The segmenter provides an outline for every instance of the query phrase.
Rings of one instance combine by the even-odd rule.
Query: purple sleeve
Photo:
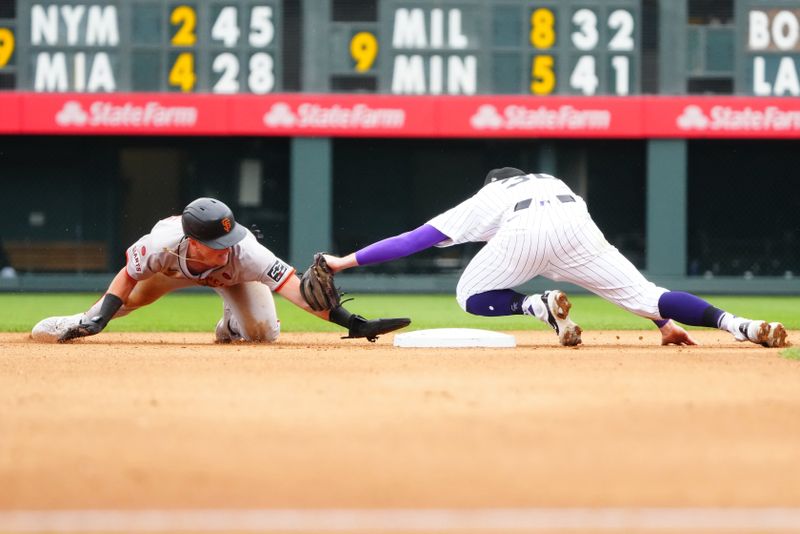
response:
[[[411,231],[379,241],[361,249],[356,252],[356,259],[359,265],[368,265],[392,260],[413,254],[450,238],[431,225],[426,224]]]

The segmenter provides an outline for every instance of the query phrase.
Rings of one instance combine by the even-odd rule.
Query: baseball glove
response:
[[[339,291],[334,285],[334,274],[327,264],[322,253],[315,253],[313,262],[301,277],[300,284],[300,290],[302,295],[305,300],[314,311],[323,311],[338,307],[340,304],[341,295]]]
[[[381,318],[372,320],[368,320],[359,315],[353,314],[349,321],[348,335],[341,339],[356,338],[365,338],[371,342],[375,342],[377,336],[394,331],[409,325],[412,321],[407,318]]]

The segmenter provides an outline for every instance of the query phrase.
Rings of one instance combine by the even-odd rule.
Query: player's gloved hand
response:
[[[82,318],[77,325],[70,328],[58,338],[58,342],[65,342],[74,339],[93,335],[97,334],[103,330],[114,315],[123,304],[122,300],[114,294],[108,293],[104,297],[99,314],[89,318]]]
[[[380,335],[394,331],[409,325],[412,321],[408,318],[384,318],[368,320],[359,315],[354,314],[349,318],[348,336],[345,336],[341,339],[356,338],[365,338],[371,342],[375,342],[378,335]]]
[[[91,318],[82,318],[79,323],[79,324],[70,328],[58,338],[58,342],[63,342],[78,338],[97,334],[103,330],[107,323],[104,324],[100,315],[98,315]]]

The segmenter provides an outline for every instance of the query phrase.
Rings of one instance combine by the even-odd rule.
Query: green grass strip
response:
[[[791,360],[795,360],[800,361],[800,348],[789,348],[784,350],[779,353],[782,357]]]
[[[454,327],[500,330],[547,329],[545,325],[529,317],[517,316],[488,318],[470,315],[461,310],[453,295],[370,295],[358,295],[344,306],[349,310],[369,318],[382,317],[410,317],[412,321],[411,329]],[[166,296],[153,304],[111,323],[107,330],[120,332],[135,331],[172,331],[201,332],[212,331],[222,312],[222,300],[214,293],[179,293]],[[0,332],[28,332],[36,322],[45,317],[56,315],[70,315],[88,309],[100,296],[96,294],[34,294],[4,293],[0,296]],[[771,321],[781,321],[789,329],[800,329],[800,297],[714,296],[707,298],[712,304],[739,315]],[[633,330],[654,328],[652,322],[629,313],[593,295],[574,295],[570,297],[573,304],[572,318],[586,330]],[[321,331],[341,331],[340,327],[323,321],[301,310],[282,298],[275,297],[283,332]]]

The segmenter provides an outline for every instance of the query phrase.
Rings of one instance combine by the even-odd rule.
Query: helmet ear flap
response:
[[[502,168],[492,169],[486,176],[484,183],[484,185],[497,181],[517,176],[521,176],[527,174],[527,173],[519,169],[511,167],[504,167]]]

